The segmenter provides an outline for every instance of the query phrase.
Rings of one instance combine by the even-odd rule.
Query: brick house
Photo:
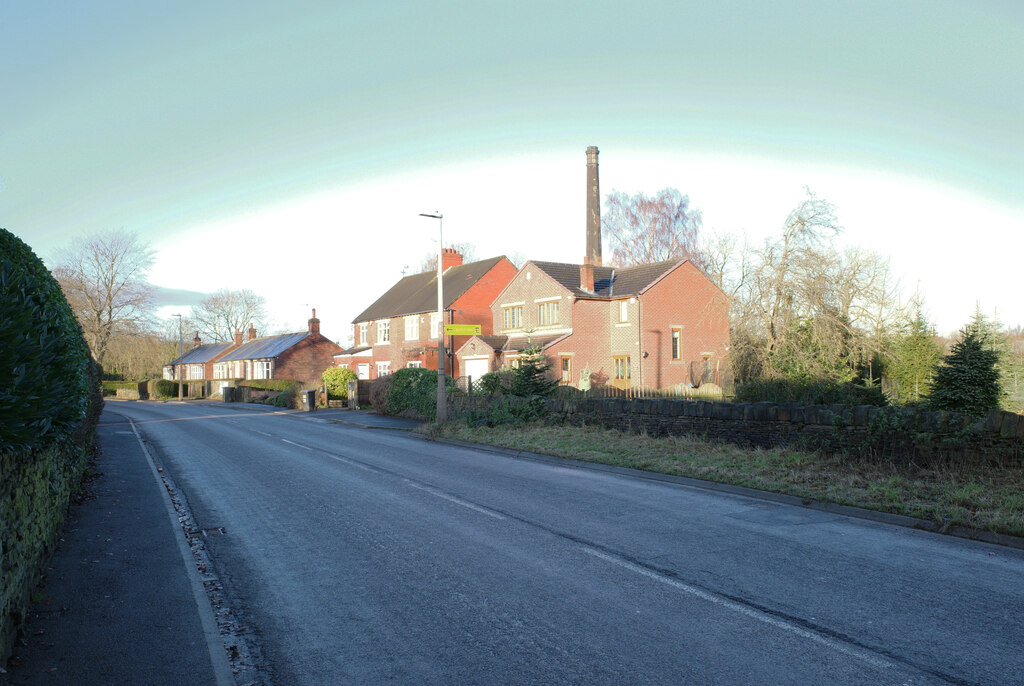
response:
[[[235,339],[238,346],[213,364],[213,379],[289,379],[308,384],[319,384],[324,370],[333,365],[333,355],[341,351],[342,347],[320,334],[320,322],[313,308],[307,331],[258,338],[256,330],[251,324],[247,332],[245,343],[241,341],[241,333],[236,331]]]
[[[374,379],[406,367],[438,368],[437,351],[437,337],[441,329],[437,313],[437,271],[429,271],[404,277],[353,320],[355,347],[334,355],[334,365],[351,369],[362,379]],[[462,253],[447,247],[442,253],[444,308],[447,314],[446,324],[480,324],[483,335],[492,333],[492,318],[491,303],[516,275],[516,267],[504,256],[464,264]],[[452,371],[453,351],[467,340],[468,336],[449,336],[445,341],[447,356],[446,371],[457,377],[462,373],[457,361]]]
[[[700,270],[687,260],[662,262],[626,268],[594,266],[586,259],[583,265],[529,261],[492,304],[493,330],[496,335],[472,337],[456,351],[465,374],[477,378],[488,371],[513,365],[521,350],[535,345],[543,349],[554,374],[565,384],[578,386],[585,370],[593,383],[607,382],[618,387],[664,388],[680,384],[698,385],[705,380],[711,380],[727,361],[729,341],[728,297]]]
[[[177,380],[177,374],[180,364],[182,380],[201,380],[213,378],[214,364],[237,346],[240,341],[226,343],[202,344],[201,339],[197,331],[193,341],[193,348],[167,364],[163,368],[163,379]]]

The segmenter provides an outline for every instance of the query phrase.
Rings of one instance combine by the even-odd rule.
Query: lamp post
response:
[[[447,417],[445,378],[444,320],[443,281],[443,214],[436,210],[434,214],[420,213],[421,217],[433,218],[439,220],[439,244],[437,266],[437,295],[438,317],[440,330],[436,332],[438,337],[438,378],[436,420],[439,424],[445,422]]]
[[[178,370],[177,374],[179,383],[178,396],[180,402],[183,398],[183,382],[182,377],[183,367],[181,358],[182,356],[182,314],[175,314],[171,316],[179,318],[179,347]]]

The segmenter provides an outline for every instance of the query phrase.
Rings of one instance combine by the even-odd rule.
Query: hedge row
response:
[[[92,361],[80,327],[57,282],[27,245],[5,229],[0,229],[0,365],[0,504],[0,666],[5,661],[29,604],[29,597],[61,531],[72,492],[79,487],[103,401],[98,370]]]

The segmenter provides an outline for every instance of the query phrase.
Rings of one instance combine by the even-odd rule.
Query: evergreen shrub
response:
[[[28,606],[29,596],[61,530],[72,492],[78,489],[102,405],[99,368],[93,363],[78,322],[56,281],[28,246],[7,230],[0,229],[0,415],[0,540],[0,665],[4,662]]]
[[[357,375],[351,370],[345,367],[329,367],[323,373],[321,378],[326,387],[329,399],[348,399],[348,381],[357,379]]]
[[[828,381],[806,381],[800,382],[787,379],[762,379],[749,381],[737,387],[735,399],[738,402],[752,402],[769,401],[783,403],[796,403],[802,405],[817,405],[840,404],[851,406],[863,405],[884,406],[888,404],[880,386],[865,386],[854,382],[840,383]]]

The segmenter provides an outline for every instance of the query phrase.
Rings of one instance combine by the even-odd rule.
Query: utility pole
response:
[[[179,347],[178,370],[177,374],[179,383],[178,396],[179,401],[183,400],[183,385],[182,374],[183,370],[182,357],[183,352],[182,349],[182,314],[175,314],[171,316],[179,318]]]
[[[444,326],[443,275],[443,214],[437,211],[433,214],[420,213],[420,216],[437,219],[439,223],[439,243],[437,267],[437,307],[440,330],[436,332],[438,337],[438,380],[436,418],[437,423],[443,423],[447,420],[446,393],[445,383],[446,379],[445,365]]]

